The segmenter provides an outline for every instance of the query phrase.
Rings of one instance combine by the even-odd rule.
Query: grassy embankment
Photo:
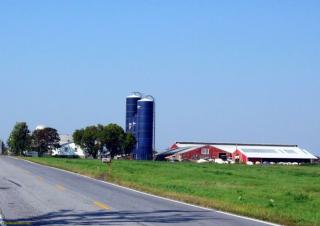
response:
[[[112,174],[107,178],[107,167],[97,160],[42,158],[26,158],[31,161],[64,169],[92,177],[109,181],[122,185],[155,194],[203,206],[210,207],[256,218],[288,225],[320,225],[320,166],[259,166],[227,165],[180,163],[154,162],[120,161],[112,161]]]

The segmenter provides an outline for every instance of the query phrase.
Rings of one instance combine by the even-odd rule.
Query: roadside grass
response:
[[[110,176],[107,167],[98,160],[78,159],[63,159],[48,157],[37,158],[33,157],[25,159],[35,162],[71,171],[150,193],[190,203],[260,219],[286,225],[320,225],[320,166],[257,166],[178,163],[116,160],[112,162],[112,168]]]

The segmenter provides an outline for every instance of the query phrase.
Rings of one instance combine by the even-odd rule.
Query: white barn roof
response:
[[[273,146],[275,147],[261,146],[238,146],[238,150],[240,151],[244,154],[249,158],[268,158],[289,159],[317,159],[316,157],[309,152],[304,149],[303,149],[296,147],[287,147],[279,146],[281,147]]]

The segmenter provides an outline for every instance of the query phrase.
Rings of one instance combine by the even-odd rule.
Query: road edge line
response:
[[[11,156],[7,156],[10,158],[14,158],[13,159],[25,161],[32,164],[39,165],[41,166],[50,168],[64,172],[72,174],[92,180],[110,185],[116,187],[142,194],[160,199],[180,204],[209,211],[214,211],[222,214],[240,218],[243,219],[266,224],[273,226],[280,226],[282,225],[278,224],[261,220],[249,217],[239,215],[210,208],[200,206],[176,200],[156,195],[126,187],[120,185],[105,181],[97,179],[84,175],[70,171],[51,166],[46,165],[34,162],[24,159],[16,158]]]

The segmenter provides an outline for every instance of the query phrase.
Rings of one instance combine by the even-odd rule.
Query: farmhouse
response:
[[[61,135],[60,133],[60,147],[56,149],[53,150],[52,153],[53,156],[61,156],[68,157],[77,156],[83,158],[85,157],[85,153],[83,149],[79,146],[74,143],[72,137],[69,135]]]
[[[241,163],[246,163],[250,162],[254,163],[272,162],[276,163],[283,162],[310,163],[317,159],[316,157],[306,150],[301,148],[296,145],[284,145],[262,144],[252,144],[230,143],[211,143],[189,142],[176,142],[170,149],[158,155],[158,159],[161,159],[181,161],[205,159],[215,159],[230,160]]]

